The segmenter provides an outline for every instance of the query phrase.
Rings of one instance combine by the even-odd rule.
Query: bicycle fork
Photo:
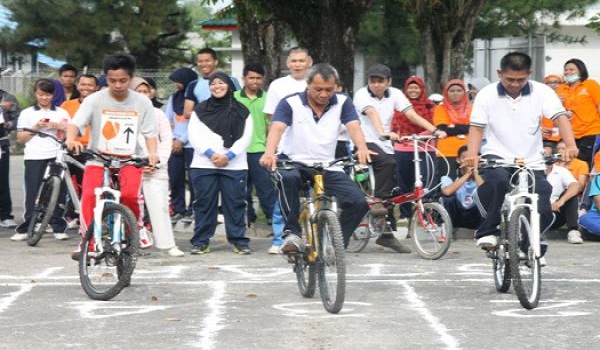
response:
[[[104,253],[104,248],[100,242],[102,242],[101,235],[102,237],[102,215],[106,204],[112,202],[119,203],[121,194],[117,191],[109,187],[95,188],[96,204],[93,211],[93,223],[94,221],[93,229],[96,248],[98,253]],[[111,241],[111,245],[117,249],[120,249],[120,243],[122,239],[122,233],[120,229],[115,232],[114,230],[110,230]],[[119,215],[113,223],[113,227],[121,228],[121,217]],[[115,199],[104,199],[105,195],[111,196]]]

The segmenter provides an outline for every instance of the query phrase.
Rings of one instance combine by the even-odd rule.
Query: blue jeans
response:
[[[193,148],[184,148],[183,153],[177,154],[171,154],[168,163],[169,183],[171,191],[171,203],[175,213],[181,214],[183,215],[190,212],[195,198],[194,193],[193,186],[189,185],[190,193],[190,200],[188,205],[186,205],[186,182],[191,183],[191,177],[188,173],[188,179],[186,179],[186,170],[188,170],[192,160],[194,151]]]
[[[196,198],[193,204],[195,223],[193,236],[190,241],[193,246],[208,245],[210,239],[214,234],[217,224],[217,211],[219,194],[221,195],[223,212],[228,243],[241,247],[248,246],[250,240],[245,236],[246,228],[245,218],[246,208],[246,186],[247,170],[234,170],[191,168],[190,173]]]
[[[247,153],[248,172],[247,187],[247,199],[248,205],[247,209],[248,223],[256,221],[256,213],[253,206],[252,187],[254,186],[261,208],[267,219],[271,219],[273,215],[275,200],[276,202],[276,190],[271,180],[269,172],[258,163],[264,152],[258,152],[256,153]]]
[[[274,206],[272,218],[272,230],[273,234],[272,245],[275,246],[280,246],[283,244],[283,240],[282,236],[285,225],[285,220],[282,214],[280,203],[278,199],[277,199]]]

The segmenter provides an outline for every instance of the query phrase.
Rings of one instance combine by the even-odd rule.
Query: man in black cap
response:
[[[361,120],[361,125],[367,144],[368,149],[376,154],[371,156],[371,164],[373,168],[375,179],[375,187],[374,196],[381,199],[389,197],[396,184],[396,164],[394,156],[394,149],[390,140],[399,140],[399,135],[391,131],[391,124],[395,110],[404,113],[416,124],[427,130],[438,133],[440,137],[444,137],[445,133],[436,131],[435,127],[415,112],[411,103],[405,96],[402,91],[391,86],[392,81],[390,68],[382,64],[376,64],[368,68],[367,72],[368,84],[356,92],[353,99],[354,105]],[[391,234],[383,234],[376,240],[377,244],[390,248],[400,253],[409,253],[411,249],[402,244]],[[392,228],[395,229],[395,220],[391,217]],[[389,138],[389,140],[382,140],[382,138]]]

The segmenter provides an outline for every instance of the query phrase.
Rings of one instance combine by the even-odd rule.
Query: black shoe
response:
[[[203,254],[210,253],[210,247],[207,245],[197,245],[193,246],[191,250],[190,249],[190,254],[195,255],[199,255]]]
[[[235,253],[242,255],[247,255],[251,254],[252,251],[251,250],[248,246],[234,246],[233,251]]]
[[[383,235],[379,237],[378,237],[375,243],[382,246],[387,247],[399,253],[411,253],[411,249],[407,246],[403,244],[397,239],[393,236],[389,235]]]

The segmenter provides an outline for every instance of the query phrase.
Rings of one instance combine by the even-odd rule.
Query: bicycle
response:
[[[148,164],[147,159],[134,157],[128,158],[117,157],[86,150],[85,152],[91,155],[103,165],[103,184],[94,191],[96,202],[93,212],[93,220],[86,233],[82,243],[79,258],[79,274],[82,287],[89,297],[96,300],[109,300],[116,296],[129,284],[136,265],[136,253],[139,247],[139,235],[136,218],[131,210],[119,202],[121,194],[117,177],[119,169],[126,164],[132,164],[139,168]]]
[[[300,198],[301,209],[299,219],[302,229],[303,249],[288,255],[288,261],[294,264],[293,269],[296,275],[298,287],[302,296],[309,298],[313,297],[316,289],[316,282],[318,276],[320,297],[326,311],[336,314],[342,309],[345,298],[346,276],[346,269],[343,236],[337,215],[337,205],[334,197],[326,196],[324,186],[324,171],[334,165],[342,162],[351,161],[350,157],[342,157],[325,164],[317,163],[310,165],[298,161],[284,160],[278,161],[277,168],[289,170],[297,167],[310,168],[315,170],[312,183],[308,181],[303,188]]]
[[[66,188],[67,200],[64,205],[65,209],[70,201],[74,207],[76,213],[80,212],[80,203],[78,194],[73,183],[68,165],[71,164],[81,169],[84,169],[84,165],[70,155],[64,142],[59,140],[53,135],[27,128],[23,130],[37,135],[41,137],[49,137],[60,145],[56,158],[48,164],[45,170],[42,182],[37,194],[34,207],[34,211],[30,220],[27,231],[27,241],[28,245],[33,246],[37,245],[48,227],[55,212],[57,206],[62,184],[63,182]]]
[[[538,306],[541,293],[541,265],[540,260],[542,256],[540,224],[540,217],[537,204],[538,196],[533,190],[535,186],[535,177],[531,165],[538,165],[543,162],[553,162],[560,159],[560,155],[550,155],[541,160],[526,163],[521,159],[506,161],[502,159],[480,159],[480,168],[508,168],[513,170],[510,179],[511,189],[505,196],[501,211],[500,235],[496,247],[486,252],[487,257],[492,259],[494,279],[496,290],[503,293],[508,291],[512,282],[514,291],[523,307],[527,309],[532,309]]]
[[[374,199],[374,180],[371,167],[360,169],[354,168],[353,177],[366,194],[370,208],[365,217],[366,223],[352,234],[347,250],[351,252],[360,252],[365,248],[371,238],[375,238],[384,233],[391,233],[392,229],[387,217],[389,209],[397,205],[408,203],[414,203],[413,212],[409,220],[408,233],[412,240],[417,253],[424,259],[433,260],[441,258],[448,250],[451,242],[451,237],[453,230],[452,222],[445,208],[440,203],[424,201],[424,197],[436,188],[431,188],[433,176],[429,178],[427,183],[424,187],[420,166],[421,158],[420,151],[430,148],[429,142],[436,137],[432,135],[412,135],[400,137],[399,141],[412,141],[413,145],[414,173],[415,177],[414,190],[408,193],[399,194],[399,189],[395,188],[390,199]]]

